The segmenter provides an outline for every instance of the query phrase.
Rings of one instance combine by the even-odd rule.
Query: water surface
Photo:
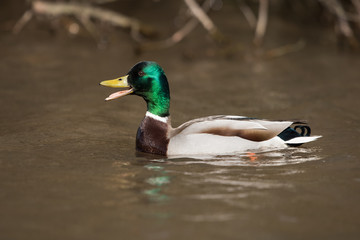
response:
[[[334,48],[317,43],[309,44],[300,52],[269,60],[246,60],[240,56],[230,60],[200,57],[190,62],[179,57],[184,48],[193,48],[187,43],[168,50],[146,53],[141,57],[135,57],[128,45],[132,41],[123,33],[122,43],[100,51],[86,38],[53,37],[41,31],[34,35],[25,31],[19,36],[5,34],[0,37],[1,108],[0,129],[0,239],[249,239],[359,239],[360,192],[359,133],[359,100],[360,58],[355,55],[337,52]],[[170,81],[172,100],[171,112],[174,126],[196,117],[221,114],[233,114],[270,119],[307,119],[315,135],[323,135],[322,139],[299,148],[250,155],[242,154],[214,159],[171,159],[135,153],[134,147],[136,130],[145,112],[144,100],[131,96],[111,102],[102,100],[113,90],[98,86],[99,81],[123,75],[133,64],[142,59],[156,60],[163,66]]]

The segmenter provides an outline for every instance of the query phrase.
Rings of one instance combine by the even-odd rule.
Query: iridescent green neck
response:
[[[144,96],[144,98],[147,103],[147,111],[148,111],[153,114],[163,117],[169,116],[170,101],[170,97],[169,94],[165,94],[161,92],[149,92],[145,98]]]
[[[169,116],[170,100],[170,93],[167,79],[163,71],[160,67],[150,65],[143,70],[152,78],[152,83],[150,88],[147,92],[143,93],[143,97],[147,103],[147,110],[151,113],[163,117]]]

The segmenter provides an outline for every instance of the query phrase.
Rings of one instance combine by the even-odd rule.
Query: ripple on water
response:
[[[171,204],[175,206],[187,206],[185,210],[173,212],[173,216],[177,215],[184,221],[196,223],[223,222],[246,218],[246,213],[271,207],[281,199],[289,196],[296,190],[296,185],[290,179],[298,174],[302,174],[305,170],[294,167],[267,168],[273,166],[283,166],[297,164],[321,159],[320,148],[289,148],[284,150],[253,153],[243,153],[231,156],[204,157],[194,156],[183,158],[174,158],[170,159],[164,158],[151,160],[143,167],[152,173],[145,181],[146,185],[143,193],[151,202]]]
[[[320,152],[320,148],[286,148],[288,149],[256,153],[252,152],[242,153],[236,155],[212,156],[188,156],[185,158],[172,158],[171,164],[185,165],[190,164],[205,164],[217,166],[254,166],[258,167],[275,166],[279,166],[295,164],[306,162],[319,160],[321,159]]]

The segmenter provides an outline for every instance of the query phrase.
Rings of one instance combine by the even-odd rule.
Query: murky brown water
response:
[[[240,56],[230,60],[200,57],[190,61],[183,61],[179,53],[185,49],[194,50],[188,42],[168,50],[146,53],[140,58],[134,57],[129,46],[131,40],[125,32],[121,36],[122,44],[113,44],[106,50],[98,51],[88,38],[51,37],[42,31],[25,31],[18,36],[3,33],[0,37],[0,97],[0,239],[249,239],[358,239],[360,232],[360,177],[359,122],[360,58],[355,55],[336,52],[334,48],[321,42],[307,45],[302,51],[266,61],[244,61]],[[256,158],[243,155],[210,160],[202,159],[168,159],[136,154],[134,148],[136,130],[145,112],[143,100],[133,96],[106,103],[102,100],[113,90],[99,87],[97,82],[126,73],[131,66],[139,60],[156,60],[163,66],[169,79],[172,92],[172,117],[174,126],[196,117],[219,114],[234,114],[271,119],[308,119],[315,134],[323,135],[323,139],[300,148],[259,154]]]

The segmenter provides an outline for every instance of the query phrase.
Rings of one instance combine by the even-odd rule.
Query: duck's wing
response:
[[[235,136],[243,138],[248,140],[255,141],[264,141],[272,138],[276,136],[293,123],[289,121],[270,121],[251,118],[241,116],[221,115],[207,117],[195,119],[187,122],[181,125],[177,128],[172,131],[171,137],[180,134],[199,134],[203,133],[224,136]]]

